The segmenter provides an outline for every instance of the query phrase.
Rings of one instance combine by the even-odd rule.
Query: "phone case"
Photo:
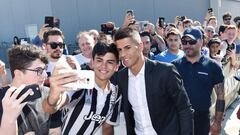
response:
[[[26,92],[30,89],[32,89],[32,90],[34,94],[32,95],[28,95],[22,102],[22,103],[25,102],[30,101],[34,101],[36,99],[40,98],[41,96],[40,88],[38,84],[31,84],[33,85],[28,85],[24,88],[23,89],[19,94],[17,97],[18,100],[25,92]]]

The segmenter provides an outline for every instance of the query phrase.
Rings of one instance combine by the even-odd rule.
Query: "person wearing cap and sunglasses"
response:
[[[204,56],[201,56],[201,49],[203,42],[203,37],[202,33],[198,28],[194,27],[190,27],[184,31],[182,39],[182,44],[185,55],[184,57],[178,60],[171,62],[175,65],[183,79],[184,86],[188,95],[194,110],[195,110],[194,115],[194,131],[195,135],[208,135],[210,128],[209,109],[211,105],[211,94],[214,87],[217,95],[216,108],[215,118],[213,123],[211,126],[211,134],[216,135],[220,134],[221,128],[221,122],[223,117],[223,113],[225,108],[224,91],[224,78],[222,70],[220,66],[214,61]]]

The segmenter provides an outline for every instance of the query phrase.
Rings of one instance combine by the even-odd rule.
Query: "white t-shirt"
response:
[[[81,53],[77,55],[75,55],[76,60],[78,61],[80,65],[87,63],[91,63],[90,62],[91,59],[86,57],[82,55],[82,53]]]

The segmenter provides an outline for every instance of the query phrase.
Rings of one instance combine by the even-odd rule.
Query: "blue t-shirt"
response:
[[[184,56],[184,52],[181,50],[180,49],[177,55],[171,53],[167,50],[166,50],[162,52],[161,53],[155,56],[154,60],[156,60],[164,62],[168,62],[169,63],[173,61],[174,60],[182,58]]]
[[[186,57],[184,57],[178,60],[172,62],[176,67],[183,79],[184,86],[189,97],[191,103],[193,107],[196,111],[208,111],[211,105],[211,96],[214,85],[220,83],[224,81],[224,78],[222,70],[220,66],[214,61],[209,58],[202,56],[199,61],[192,64],[191,62],[187,61]]]

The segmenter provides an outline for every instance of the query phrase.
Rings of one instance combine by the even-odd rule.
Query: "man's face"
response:
[[[53,59],[58,59],[62,56],[64,47],[57,46],[57,48],[55,48],[55,49],[51,47],[51,44],[55,44],[53,43],[59,44],[63,44],[63,40],[61,36],[57,35],[50,35],[48,38],[48,43],[46,43],[47,54]]]
[[[141,37],[141,40],[143,43],[144,48],[143,51],[144,54],[148,54],[150,52],[151,44],[149,36],[143,36],[145,37]]]
[[[228,41],[233,42],[235,39],[237,35],[237,30],[235,29],[229,29],[227,30],[226,31],[227,39]]]
[[[217,20],[216,19],[212,19],[210,20],[208,25],[213,26],[215,29],[217,26]]]
[[[176,35],[169,35],[167,39],[167,43],[169,48],[169,50],[178,50],[180,46],[181,42],[180,36]]]
[[[213,27],[207,27],[205,30],[207,34],[207,36],[209,39],[213,37],[213,35],[215,32]]]
[[[91,58],[92,52],[92,50],[94,46],[94,40],[92,36],[83,36],[79,39],[78,43],[79,43],[80,50],[82,51],[83,56],[88,57],[86,58]]]
[[[143,48],[143,44],[136,43],[138,42],[133,40],[134,39],[129,38],[125,38],[123,39],[117,40],[116,43],[119,53],[120,58],[124,66],[128,67],[129,68],[133,68],[137,66],[138,66],[138,62],[139,62],[142,55]]]
[[[210,49],[211,56],[212,54],[213,56],[217,54],[220,49],[220,44],[216,43],[214,43],[210,46],[209,50]]]
[[[114,72],[118,70],[118,66],[117,62],[118,63],[114,54],[112,53],[106,53],[106,54],[102,56],[96,55],[95,56],[92,62],[93,69],[95,73],[95,78],[96,82],[102,80],[100,81],[105,81],[109,80],[114,73]]]
[[[182,26],[184,26],[184,30],[186,30],[186,29],[191,27],[192,25],[190,22],[188,23],[186,23]]]
[[[229,15],[227,18],[226,16],[223,20],[223,23],[226,25],[230,25],[231,23],[231,17]]]
[[[45,70],[46,65],[39,59],[35,59],[37,60],[33,61],[31,66],[26,68],[27,69],[23,72],[22,70],[22,74],[20,78],[21,82],[27,85],[33,84],[35,83],[41,85],[43,85],[44,81],[47,77],[46,68]],[[33,71],[34,70],[36,71]],[[37,71],[38,70],[40,71]]]
[[[184,51],[186,56],[189,57],[195,57],[199,55],[201,50],[202,42],[202,40],[197,40],[197,41],[190,38],[190,37],[186,37],[182,39],[182,43],[183,49]]]

